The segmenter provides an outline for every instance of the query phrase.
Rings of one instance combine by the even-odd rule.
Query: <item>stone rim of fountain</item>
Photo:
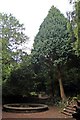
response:
[[[3,110],[7,112],[22,112],[27,113],[36,112],[40,112],[48,110],[48,105],[42,104],[28,103],[13,103],[11,104],[4,104],[3,106]]]

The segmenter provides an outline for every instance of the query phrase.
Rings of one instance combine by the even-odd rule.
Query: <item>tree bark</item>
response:
[[[59,84],[60,88],[60,93],[62,101],[66,100],[66,95],[65,95],[63,86],[61,73],[60,66],[61,65],[57,65],[58,77]]]

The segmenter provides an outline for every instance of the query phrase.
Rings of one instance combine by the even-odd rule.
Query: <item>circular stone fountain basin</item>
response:
[[[3,110],[11,112],[23,112],[27,113],[32,112],[39,112],[43,111],[48,110],[48,106],[43,104],[33,104],[19,103],[20,104],[15,103],[13,104],[7,104],[3,105]]]

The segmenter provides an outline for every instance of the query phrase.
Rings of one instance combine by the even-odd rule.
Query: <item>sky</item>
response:
[[[62,13],[66,16],[66,11],[68,11],[72,9],[72,8],[69,4],[69,0],[0,0],[0,12],[9,13],[7,14],[11,13],[14,17],[15,16],[17,20],[19,20],[22,25],[23,22],[25,29],[26,27],[25,33],[29,38],[29,43],[24,46],[27,47],[27,52],[28,50],[28,48],[32,48],[34,38],[38,32],[40,26],[46,16],[47,16],[48,12],[52,5],[53,5],[58,8],[61,12]]]

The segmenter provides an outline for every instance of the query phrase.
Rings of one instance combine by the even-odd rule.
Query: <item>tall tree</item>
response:
[[[70,50],[71,49],[68,43],[68,39],[67,24],[67,19],[63,16],[64,15],[60,13],[60,11],[53,6],[52,6],[47,16],[44,20],[40,27],[39,31],[35,38],[34,43],[34,48],[32,52],[33,56],[33,59],[34,57],[36,63],[38,63],[40,59],[40,58],[44,58],[44,59],[46,62],[50,67],[51,68],[55,66],[56,66],[57,74],[58,78],[57,79],[59,80],[60,90],[62,100],[66,99],[63,87],[62,80],[61,70],[64,63],[66,62],[68,53]],[[50,69],[51,74],[52,73],[52,69]]]
[[[20,24],[18,20],[10,14],[11,15],[3,14],[5,13],[0,13],[0,27],[2,34],[0,34],[2,45],[2,62],[3,66],[2,67],[3,72],[2,77],[3,75],[3,80],[5,80],[8,76],[10,74],[11,68],[12,70],[14,66],[20,59],[20,57],[23,53],[22,49],[22,45],[28,40],[28,38],[24,33],[25,28],[24,28],[23,24]]]

